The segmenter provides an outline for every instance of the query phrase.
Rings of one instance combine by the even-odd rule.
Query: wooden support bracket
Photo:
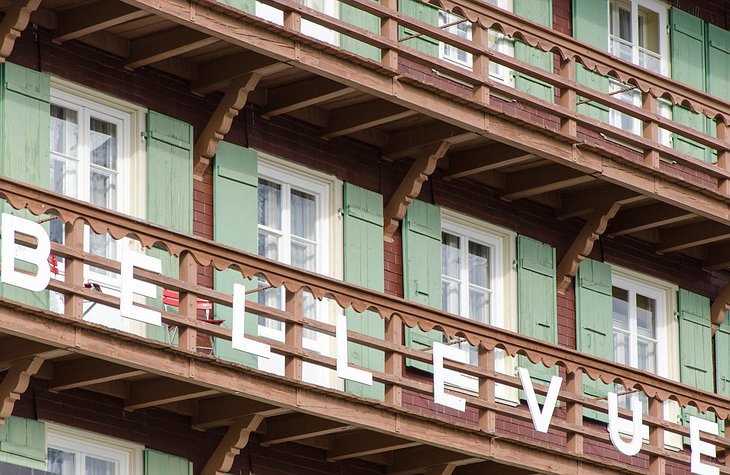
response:
[[[714,301],[711,306],[711,318],[713,334],[724,321],[726,315],[726,311],[730,305],[730,284],[727,284]]]
[[[233,120],[246,103],[248,95],[257,85],[261,77],[260,73],[253,73],[234,79],[195,144],[194,153],[194,168],[195,178],[201,180],[217,150],[218,144],[230,130]]]
[[[391,243],[393,239],[393,235],[397,229],[400,222],[403,218],[409,205],[419,194],[423,184],[433,172],[439,159],[445,155],[450,146],[450,142],[444,141],[423,148],[420,157],[414,162],[409,171],[387,204],[384,210],[384,239]]]
[[[559,264],[557,271],[557,290],[559,294],[564,294],[578,270],[579,265],[590,253],[593,247],[594,242],[605,230],[610,219],[614,217],[622,205],[617,202],[612,202],[594,211],[591,215]]]
[[[8,372],[0,385],[0,424],[4,424],[6,419],[12,415],[15,402],[18,400],[28,387],[31,376],[35,375],[40,369],[44,362],[43,358],[39,356],[18,360],[11,366]]]
[[[444,465],[438,466],[430,468],[426,473],[426,475],[452,475],[458,466],[451,464],[446,464]]]
[[[15,41],[27,26],[31,15],[40,6],[41,0],[21,0],[15,2],[8,10],[0,23],[0,63],[4,62],[11,53],[13,49]]]
[[[213,454],[201,472],[201,475],[222,475],[227,473],[231,468],[236,457],[247,444],[251,433],[258,429],[264,419],[263,415],[255,414],[235,420],[221,441]]]

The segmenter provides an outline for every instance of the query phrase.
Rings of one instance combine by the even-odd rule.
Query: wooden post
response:
[[[397,315],[393,315],[385,321],[385,340],[390,343],[402,347],[403,345],[403,323],[401,317]],[[401,379],[403,375],[403,358],[402,354],[396,351],[387,351],[385,354],[385,362],[384,369],[386,374],[397,380]],[[402,407],[402,387],[398,384],[385,384],[385,403],[391,406],[398,407]]]
[[[651,426],[649,430],[649,442],[651,446],[660,450],[664,448],[664,429],[658,426]],[[649,415],[653,418],[661,420],[664,418],[664,403],[655,397],[651,397],[649,400]],[[664,474],[666,471],[666,462],[665,457],[653,455],[650,458],[649,466],[651,474]]]
[[[84,224],[81,220],[65,224],[65,246],[75,251],[83,252]],[[65,282],[75,288],[82,288],[83,284],[83,269],[84,263],[82,259],[66,258],[65,263]],[[83,316],[83,299],[80,295],[66,294],[64,302],[64,313],[66,317],[81,319]]]
[[[726,148],[722,150],[718,150],[717,157],[718,157],[717,166],[724,170],[730,170],[730,128],[725,124],[723,120],[718,120],[716,123],[717,138],[725,143]],[[719,179],[719,192],[726,196],[730,195],[730,180],[724,179]]]
[[[582,434],[583,420],[583,404],[576,402],[568,402],[566,405],[566,420],[569,424],[577,427],[574,432],[567,433],[567,448],[570,453],[575,454],[583,454],[583,444],[584,438]],[[567,372],[566,377],[566,387],[567,391],[574,395],[583,395],[583,370],[577,369],[573,372]]]
[[[657,145],[659,144],[659,129],[658,124],[654,121],[645,121],[643,127],[643,137]],[[653,116],[658,116],[658,99],[646,92],[642,94],[642,108]],[[659,168],[659,153],[655,147],[644,151],[644,163],[648,166],[655,169]]]
[[[180,256],[179,263],[179,279],[193,285],[197,285],[197,265],[191,252],[183,251]],[[190,292],[180,292],[179,299],[179,315],[192,322],[197,319],[197,294]],[[197,350],[197,332],[194,328],[188,327],[181,327],[179,330],[179,339],[178,348],[193,352]]]
[[[287,321],[285,325],[285,344],[288,349],[297,353],[301,353],[302,349],[303,323],[303,292],[300,288],[300,290],[293,292],[286,290],[286,296],[285,311],[294,318],[294,321]],[[300,356],[285,356],[285,377],[289,379],[298,380],[302,380],[302,360]]]
[[[301,14],[297,11],[286,11],[284,14],[283,24],[286,29],[291,30],[295,32],[301,32]]]
[[[381,18],[381,35],[386,39],[393,41],[394,43],[398,43],[398,24],[396,19],[391,17],[384,18]],[[395,49],[388,49],[384,50],[381,50],[381,63],[387,68],[397,70],[398,66],[398,51]],[[395,13],[397,10],[397,0],[381,0],[381,5],[386,8]]]
[[[571,88],[561,88],[559,91],[560,95],[559,100],[559,105],[573,113],[576,113],[577,102],[577,98],[575,90]],[[562,78],[575,82],[575,62],[571,59],[560,61],[559,73]],[[569,118],[561,119],[561,132],[565,134],[573,137],[577,136],[577,125],[575,120]]]
[[[485,401],[489,406],[493,406],[496,402],[495,393],[495,382],[492,378],[484,377],[480,377],[478,389],[479,391],[479,398]],[[487,433],[492,434],[496,431],[496,415],[494,411],[488,408],[479,410],[478,419],[479,429]],[[485,369],[491,371],[495,371],[495,349],[486,349],[480,345],[478,348],[478,368]]]
[[[477,102],[483,104],[488,105],[490,101],[490,90],[486,83],[489,81],[489,59],[485,54],[474,55],[473,64],[473,73],[477,76],[481,83],[474,86],[473,93],[473,99]],[[488,30],[476,22],[471,24],[472,28],[472,42],[478,45],[488,45]]]

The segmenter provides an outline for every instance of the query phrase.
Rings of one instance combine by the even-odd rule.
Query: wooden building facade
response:
[[[730,106],[730,7],[726,1],[561,0],[0,0],[0,201],[3,211],[0,286],[0,474],[415,474],[730,473],[730,442],[723,427],[730,415]],[[610,393],[617,394],[619,416],[629,423],[634,402],[642,418],[639,453],[625,456],[608,430]],[[549,429],[538,430],[534,389],[542,412],[558,394]],[[690,429],[690,419],[705,421],[719,431]],[[39,264],[27,256],[41,252],[47,235],[50,249]],[[615,430],[626,443],[631,430]],[[518,373],[527,368],[531,385]]]

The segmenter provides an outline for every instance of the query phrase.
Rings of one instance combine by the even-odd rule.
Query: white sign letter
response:
[[[245,287],[240,284],[234,283],[233,288],[232,336],[232,346],[233,348],[250,354],[268,359],[271,358],[270,345],[245,338]]]
[[[0,267],[0,282],[37,292],[45,290],[49,282],[51,275],[48,259],[50,252],[50,240],[48,235],[41,225],[26,219],[3,213],[2,218],[2,242],[1,246],[2,260]],[[37,242],[36,249],[16,244],[15,239],[16,233],[21,233],[36,238]],[[15,271],[15,260],[35,265],[37,270],[35,275]]]
[[[445,393],[444,387],[447,377],[447,372],[443,366],[443,360],[446,359],[465,364],[469,362],[467,353],[458,347],[451,346],[436,342],[434,342],[432,352],[433,356],[434,392],[434,402],[461,411],[465,411],[465,399]],[[455,381],[448,381],[453,383]]]
[[[144,282],[134,279],[134,267],[154,272],[161,273],[161,261],[157,258],[143,254],[127,250],[124,254],[121,261],[120,312],[121,316],[157,326],[161,326],[161,315],[159,311],[140,307],[134,304],[134,294],[138,294],[145,297],[156,298],[156,287],[153,283]]]
[[[346,315],[336,315],[336,361],[337,377],[349,380],[371,386],[373,383],[371,373],[360,369],[348,366],[347,323]]]
[[[626,455],[631,456],[638,454],[641,449],[643,441],[642,406],[637,393],[631,393],[631,409],[633,414],[631,423],[618,417],[618,398],[617,394],[613,392],[608,392],[608,408],[609,422],[608,427],[610,439],[615,447],[622,453]],[[631,442],[627,443],[621,437],[619,432],[629,433],[632,434]]]
[[[698,417],[690,416],[689,421],[691,460],[690,470],[693,473],[701,475],[717,475],[720,473],[718,467],[705,464],[701,462],[701,455],[705,455],[712,458],[716,457],[716,446],[708,442],[700,440],[700,432],[703,432],[714,435],[718,435],[718,427],[716,423]]]
[[[543,433],[547,433],[556,404],[562,382],[562,378],[558,376],[552,376],[545,399],[541,412],[528,369],[520,367],[517,371],[525,394],[535,430]]]

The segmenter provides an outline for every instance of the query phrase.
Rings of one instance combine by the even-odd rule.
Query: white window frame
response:
[[[51,104],[82,111],[79,117],[79,147],[87,146],[81,136],[88,136],[88,130],[85,125],[85,119],[93,115],[102,119],[114,122],[118,127],[119,154],[117,158],[117,202],[116,211],[144,219],[146,215],[146,153],[142,133],[145,129],[146,109],[131,103],[65,80],[51,76]],[[144,325],[121,317],[118,312],[102,305],[86,302],[84,308],[85,320],[141,335],[144,331]],[[78,158],[79,164],[77,190],[68,195],[85,201],[89,200],[89,172],[91,168],[89,151],[80,150]],[[99,284],[104,292],[118,297],[120,288],[120,277],[116,274],[96,272],[86,265],[84,272],[84,279]],[[139,250],[139,245],[133,241],[125,239],[117,242],[115,252],[120,257],[124,247]],[[52,301],[52,309],[62,309],[63,299],[56,296]],[[64,271],[63,263],[59,263],[59,273],[58,278],[62,278]],[[88,243],[88,236],[91,231],[87,229],[85,239]],[[49,168],[51,154],[49,149]]]
[[[517,275],[513,263],[516,257],[516,233],[506,229],[446,208],[441,208],[442,231],[462,237],[489,247],[491,260],[490,265],[492,273],[492,292],[490,300],[490,321],[483,323],[517,332]],[[474,395],[478,394],[478,380],[474,377],[450,370],[445,370],[452,383],[446,386],[453,390],[465,392]],[[516,359],[508,356],[500,350],[496,351],[495,368],[499,373],[515,375]],[[519,402],[517,389],[497,383],[495,396],[498,402],[514,405]],[[467,295],[461,297],[469,299]]]
[[[652,0],[609,0],[609,23],[608,27],[609,37],[609,51],[612,51],[611,41],[611,37],[616,37],[618,41],[624,41],[619,39],[617,35],[613,35],[611,31],[611,24],[612,18],[615,25],[619,25],[619,21],[617,12],[618,8],[612,6],[621,4],[629,7],[631,12],[632,32],[634,34],[631,45],[632,49],[632,58],[630,62],[637,65],[640,65],[639,56],[638,36],[639,32],[638,22],[639,14],[639,8],[651,11],[658,15],[658,28],[660,68],[658,73],[668,77],[670,73],[669,42],[669,33],[667,28],[668,20],[669,5],[660,1]]]
[[[258,169],[258,178],[268,180],[305,191],[317,197],[317,209],[319,222],[317,227],[318,239],[317,266],[315,272],[335,278],[341,279],[343,274],[342,219],[335,210],[342,209],[342,182],[335,177],[259,152]],[[303,366],[303,380],[326,387],[338,388],[341,384],[334,371],[305,362]],[[315,339],[303,337],[303,346],[327,356],[335,355],[336,346],[334,338],[317,332]],[[258,358],[258,368],[275,374],[284,375],[284,357],[273,353],[271,358]],[[343,311],[334,303],[324,300],[316,301],[317,317],[334,326],[336,310]],[[259,336],[280,342],[284,342],[284,331],[258,324]],[[288,253],[291,247],[282,241],[279,249],[282,262],[289,264]]]
[[[301,33],[327,43],[334,45],[339,45],[339,33],[320,25],[306,19],[302,19],[301,24]],[[255,15],[260,18],[269,21],[278,25],[283,25],[284,16],[283,11],[265,3],[256,0],[255,5]],[[321,10],[314,8],[311,4],[313,0],[302,0],[301,2],[304,6],[312,8],[333,18],[338,18],[338,10],[339,2],[332,0],[321,0],[324,6]]]
[[[94,456],[118,463],[118,475],[141,475],[143,471],[143,446],[127,441],[50,422],[45,422],[46,428],[46,442],[47,448],[53,448],[75,453]],[[77,473],[82,474],[82,464],[76,466]]]

